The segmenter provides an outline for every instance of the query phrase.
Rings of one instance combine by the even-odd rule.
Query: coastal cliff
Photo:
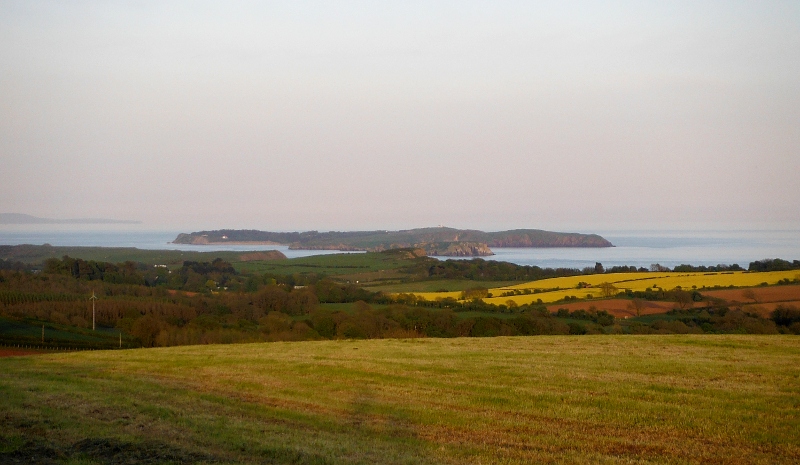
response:
[[[342,244],[334,244],[311,246],[304,246],[300,244],[293,244],[289,246],[289,250],[327,250],[350,251],[382,252],[387,250],[411,248],[423,251],[425,255],[431,256],[474,257],[495,255],[486,243],[462,242],[441,242],[439,243],[418,243],[414,244],[402,243],[382,244],[374,247],[360,248]]]
[[[451,242],[449,243],[442,243],[426,244],[422,245],[428,255],[451,257],[468,257],[491,256],[495,254],[485,243],[467,242]]]

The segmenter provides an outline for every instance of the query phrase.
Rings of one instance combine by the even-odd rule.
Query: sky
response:
[[[59,218],[94,217],[139,220],[151,228],[305,230],[400,229],[441,225],[488,230],[531,228],[582,231],[634,228],[799,228],[800,217],[800,1],[609,2],[437,1],[148,2],[0,0],[0,212]]]

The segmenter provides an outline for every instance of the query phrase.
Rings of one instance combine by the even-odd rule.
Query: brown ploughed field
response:
[[[702,295],[725,300],[731,306],[740,306],[744,310],[756,313],[766,318],[779,305],[792,305],[800,307],[800,285],[783,285],[758,288],[751,288],[708,290],[701,290]],[[546,307],[551,314],[561,308],[567,308],[570,312],[581,309],[586,310],[594,306],[598,311],[604,310],[618,318],[622,318],[636,316],[635,311],[628,307],[631,301],[627,299],[609,299],[552,304]],[[643,315],[665,313],[676,308],[676,303],[668,301],[644,301],[645,306],[641,313]],[[706,302],[696,302],[693,307],[698,308],[706,307]],[[747,292],[752,291],[756,300],[746,297]]]
[[[705,296],[719,298],[723,299],[732,304],[737,303],[748,304],[759,303],[795,302],[800,301],[800,285],[781,285],[776,286],[749,288],[700,291]],[[744,295],[747,291],[753,291],[756,301]]]
[[[598,311],[603,310],[616,317],[621,318],[636,316],[635,310],[627,308],[631,301],[627,299],[610,299],[606,300],[586,301],[554,304],[546,306],[550,313],[558,312],[558,309],[565,308],[571,312],[581,309],[587,310],[591,307],[595,307]],[[655,314],[662,314],[667,312],[675,307],[674,302],[656,301],[644,301],[645,306],[641,313],[642,315]]]

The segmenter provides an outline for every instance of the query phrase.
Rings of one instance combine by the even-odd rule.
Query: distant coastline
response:
[[[370,231],[336,231],[276,232],[252,230],[225,230],[203,231],[179,234],[172,243],[179,244],[204,245],[236,244],[287,245],[293,250],[378,251],[399,248],[421,248],[429,255],[461,257],[491,256],[495,254],[491,247],[551,248],[556,247],[598,248],[613,247],[612,243],[596,234],[565,233],[530,229],[490,232],[438,227],[395,231],[380,230]]]
[[[605,267],[624,266],[648,267],[657,263],[671,268],[684,264],[711,266],[738,264],[744,266],[751,262],[768,257],[786,257],[791,260],[800,258],[800,230],[762,231],[705,231],[647,230],[641,234],[628,230],[607,230],[600,233],[616,247],[596,248],[515,248],[493,247],[494,255],[489,259],[523,265],[539,266],[543,268],[583,268],[601,262]],[[290,249],[288,245],[237,245],[228,243],[200,245],[172,243],[181,230],[142,230],[140,226],[119,225],[97,226],[22,225],[0,227],[0,244],[11,245],[31,244],[78,247],[134,247],[145,250],[179,250],[187,252],[235,252],[279,250],[289,258],[296,258],[343,252],[323,250]],[[452,260],[459,257],[445,257]]]
[[[15,213],[0,213],[0,225],[15,225],[25,224],[29,225],[36,224],[141,224],[141,221],[133,220],[122,220],[99,218],[85,218],[63,219],[43,218],[25,214]]]

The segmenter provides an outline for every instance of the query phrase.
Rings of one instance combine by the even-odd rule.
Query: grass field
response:
[[[325,309],[332,311],[341,311],[347,313],[355,313],[355,303],[323,303],[319,305],[320,308]],[[376,310],[380,310],[384,309],[388,307],[388,305],[382,304],[371,304],[370,307]],[[296,318],[301,319],[305,318],[305,315],[297,315]]]
[[[101,247],[75,247],[57,246],[23,245],[21,246],[0,246],[0,258],[34,264],[42,263],[49,258],[61,258],[65,255],[75,258],[115,263],[123,262],[128,260],[148,264],[158,264],[179,265],[186,261],[212,261],[217,258],[232,262],[239,262],[241,256],[252,252],[239,252],[223,251],[203,252],[172,250],[149,250],[133,248]]]
[[[0,358],[0,462],[94,464],[134,457],[137,463],[454,463],[799,463],[800,452],[800,339],[790,336],[593,336],[339,341],[198,346]]]
[[[597,285],[606,281],[613,284],[620,290],[643,291],[648,288],[657,288],[671,290],[679,286],[690,291],[694,286],[698,289],[735,286],[740,287],[755,286],[765,283],[772,285],[783,279],[792,280],[800,276],[799,270],[776,272],[730,272],[698,273],[666,272],[634,273],[617,273],[573,276],[541,280],[509,286],[489,288],[494,297],[484,299],[487,303],[502,304],[511,299],[519,305],[534,302],[540,299],[545,303],[552,303],[570,296],[585,298],[591,294],[595,299],[601,296]],[[449,297],[457,299],[461,297],[460,292],[439,293],[431,292],[414,292],[428,300]],[[527,289],[543,291],[534,294],[500,297],[504,292]],[[588,284],[592,287],[576,288],[580,282]]]
[[[375,273],[374,278],[380,278],[380,273],[409,265],[408,259],[396,254],[371,252],[369,253],[350,253],[319,255],[276,261],[254,261],[234,264],[238,271],[247,272],[284,274],[305,273],[312,272],[331,276]]]
[[[0,258],[32,264],[39,264],[50,258],[60,258],[66,255],[75,258],[116,263],[129,260],[149,264],[164,264],[177,268],[185,261],[209,262],[219,258],[230,262],[238,272],[249,273],[289,275],[299,273],[314,273],[337,277],[341,281],[382,282],[406,278],[407,274],[397,274],[396,269],[413,263],[414,257],[402,251],[379,253],[347,253],[316,255],[290,259],[260,260],[254,257],[265,252],[219,251],[202,252],[171,250],[147,250],[132,248],[92,247],[62,247],[25,245],[21,246],[0,246]]]

